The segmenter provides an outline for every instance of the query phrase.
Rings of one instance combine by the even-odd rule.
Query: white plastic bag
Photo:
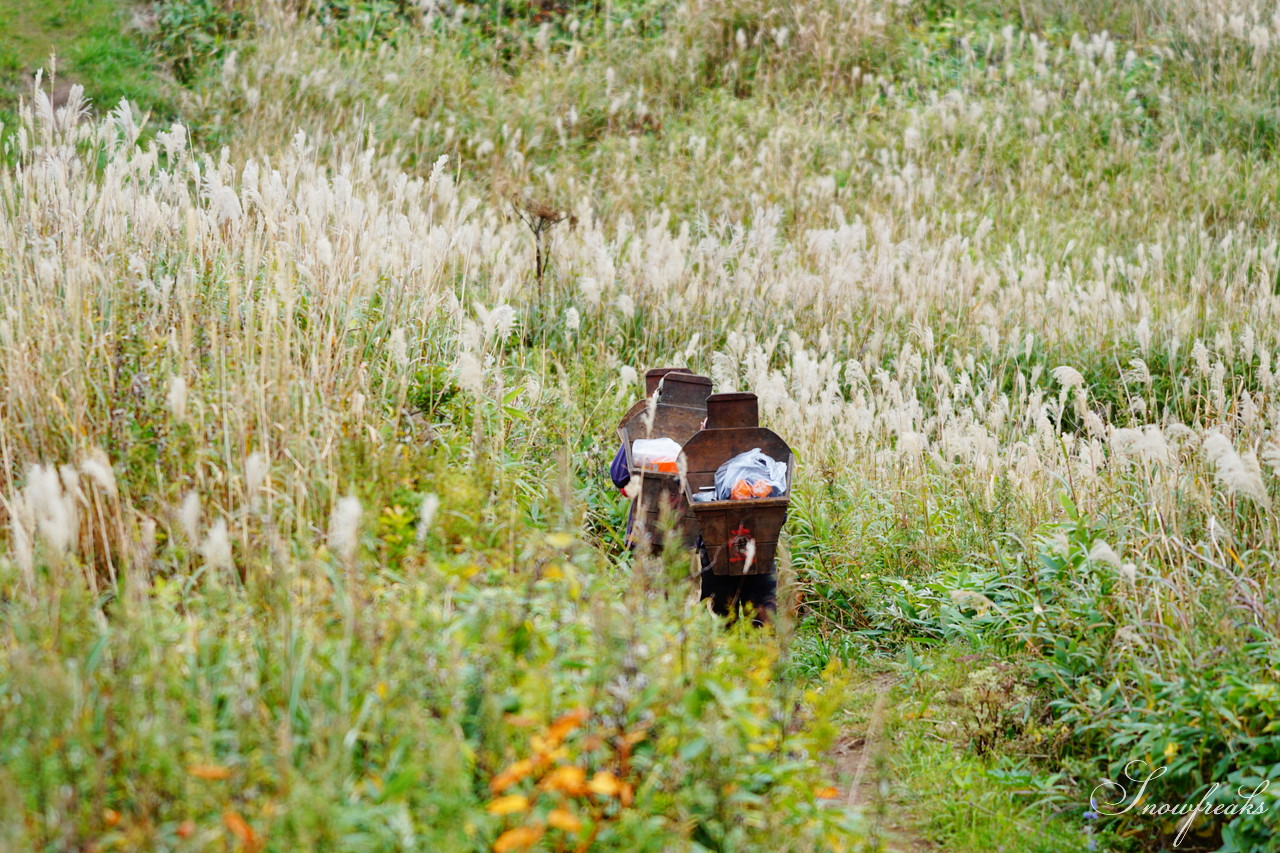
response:
[[[744,499],[781,496],[787,492],[787,465],[763,453],[759,447],[735,456],[720,466],[715,475],[716,500]]]
[[[638,439],[633,442],[632,451],[632,463],[636,468],[653,471],[670,472],[675,473],[678,469],[678,457],[681,450],[681,444],[670,438],[659,438],[655,439]]]

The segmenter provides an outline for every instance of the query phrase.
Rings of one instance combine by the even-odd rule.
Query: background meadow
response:
[[[1280,610],[1275,595],[1280,486],[1279,7],[1237,2],[719,0],[418,5],[390,0],[167,0],[146,9],[112,5],[138,83],[120,104],[119,79],[82,58],[29,79],[30,60],[13,59],[0,196],[0,847],[51,850],[1155,850],[1170,846],[1175,821],[1090,818],[1089,792],[1135,759],[1170,768],[1151,788],[1154,802],[1224,801],[1280,775]],[[725,631],[690,598],[688,554],[633,559],[621,547],[626,508],[605,476],[620,413],[643,393],[643,370],[673,363],[713,376],[717,391],[749,390],[800,459],[782,570],[788,604],[776,632]],[[847,810],[839,745],[863,728],[875,684],[893,689],[874,807]],[[1181,849],[1269,850],[1280,788],[1258,795],[1267,812],[1202,822]],[[546,233],[547,273],[538,279],[527,201],[568,215]],[[45,29],[81,47],[88,36],[45,20]]]

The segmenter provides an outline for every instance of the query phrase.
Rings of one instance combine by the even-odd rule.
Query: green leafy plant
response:
[[[166,0],[161,4],[157,22],[158,42],[161,53],[169,60],[179,81],[189,84],[206,63],[217,60],[235,39],[246,31],[250,21],[242,9],[240,0]]]

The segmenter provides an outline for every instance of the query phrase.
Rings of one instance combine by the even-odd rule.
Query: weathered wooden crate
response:
[[[693,547],[697,537],[697,528],[689,512],[678,474],[641,469],[632,457],[632,444],[636,439],[668,437],[683,445],[698,432],[707,416],[706,402],[711,390],[711,379],[688,373],[675,367],[657,378],[657,403],[653,411],[651,424],[648,400],[641,401],[631,408],[619,426],[618,433],[623,445],[629,473],[640,481],[632,534],[656,553],[663,548],[662,522],[666,512],[678,519],[675,528],[684,547]],[[646,374],[647,383],[654,370]]]
[[[788,445],[773,431],[759,427],[705,429],[693,436],[683,447],[686,471],[685,498],[702,537],[712,572],[719,575],[743,575],[768,573],[775,570],[778,543],[787,515],[794,475],[794,457]],[[754,448],[759,448],[766,454],[787,464],[786,490],[782,496],[749,500],[694,501],[693,497],[701,488],[714,485],[716,470],[731,458]],[[714,411],[717,407],[709,400],[709,407]]]
[[[752,393],[720,393],[709,396],[706,401],[707,415],[705,429],[721,429],[758,427],[758,397]]]
[[[634,415],[645,410],[649,400],[658,390],[662,379],[669,373],[692,373],[685,366],[653,368],[646,371],[645,376],[646,391],[644,397],[633,404],[623,416],[619,423],[619,429],[628,423]]]

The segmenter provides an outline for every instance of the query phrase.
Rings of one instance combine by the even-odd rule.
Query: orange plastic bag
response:
[[[731,500],[745,500],[770,497],[774,487],[768,482],[761,480],[753,481],[746,479],[739,479],[734,484],[731,491]]]
[[[745,500],[784,495],[788,491],[789,468],[786,462],[778,461],[761,452],[758,447],[738,454],[719,466],[715,473],[715,489],[719,500]]]

